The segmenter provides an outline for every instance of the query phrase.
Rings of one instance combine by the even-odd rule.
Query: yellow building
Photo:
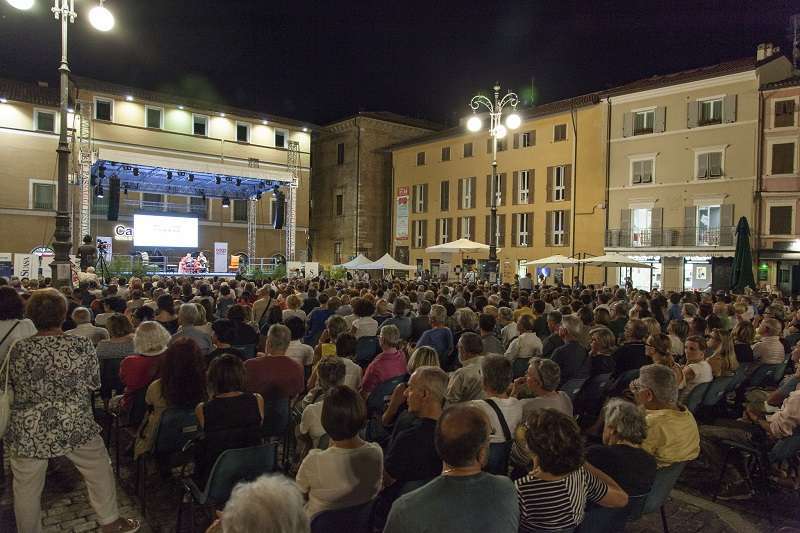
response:
[[[310,164],[310,124],[261,113],[73,76],[70,91],[70,112],[67,119],[70,132],[72,237],[73,249],[81,242],[81,190],[79,186],[81,143],[89,141],[93,161],[109,160],[175,170],[175,180],[187,180],[196,169],[211,169],[218,174],[289,182],[288,156],[290,142],[298,142],[299,166],[299,186],[296,197],[296,259],[305,259],[309,212]],[[52,240],[56,202],[56,150],[60,124],[57,89],[45,85],[0,79],[0,179],[4,183],[0,202],[0,233],[3,243],[1,252],[28,253],[38,246],[49,246]],[[215,242],[227,242],[231,255],[247,249],[247,200],[232,200],[227,208],[219,198],[204,198],[199,189],[196,194],[157,194],[135,191],[134,179],[121,193],[118,221],[107,221],[108,193],[102,200],[91,194],[91,236],[114,236],[113,253],[127,254],[133,251],[132,243],[114,232],[117,226],[130,226],[134,212],[159,212],[163,214],[195,214],[199,216],[199,249],[211,251]],[[285,255],[285,231],[273,230],[271,194],[267,194],[257,205],[256,257]],[[82,116],[89,128],[81,129]]]
[[[498,222],[497,233],[498,256],[503,281],[514,282],[514,275],[524,275],[526,269],[521,262],[561,253],[567,256],[599,255],[603,253],[605,182],[603,109],[596,93],[540,106],[523,113],[521,126],[499,142],[496,185]],[[487,132],[470,133],[462,126],[418,138],[392,146],[393,186],[392,248],[397,259],[438,274],[442,259],[427,255],[424,248],[463,237],[489,244],[491,192],[491,140]],[[603,269],[589,267],[585,272],[585,283],[603,281]],[[577,271],[552,272],[570,281],[569,275],[578,275]],[[486,258],[476,257],[480,268]]]

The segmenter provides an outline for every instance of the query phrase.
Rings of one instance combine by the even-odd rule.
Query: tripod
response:
[[[96,262],[95,267],[95,271],[107,284],[110,280],[110,273],[108,265],[104,253],[100,253]]]

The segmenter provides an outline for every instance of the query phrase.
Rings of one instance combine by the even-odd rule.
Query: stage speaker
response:
[[[274,229],[282,229],[284,224],[285,214],[285,194],[277,190],[274,194],[275,203],[274,204],[273,221]]]
[[[107,217],[107,221],[117,221],[118,219],[120,198],[120,179],[116,176],[111,176],[109,179],[108,204]]]

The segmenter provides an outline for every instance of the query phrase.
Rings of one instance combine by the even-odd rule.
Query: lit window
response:
[[[722,109],[723,103],[722,99],[714,99],[712,100],[706,100],[700,101],[700,112],[699,121],[701,125],[718,124],[722,123]]]
[[[566,179],[565,174],[566,170],[565,166],[554,167],[553,196],[554,201],[561,201],[565,200],[566,194]]]
[[[554,211],[552,214],[553,218],[552,223],[552,244],[555,246],[560,246],[564,244],[565,226],[565,211]]]
[[[639,111],[634,113],[634,135],[640,135],[653,133],[653,129],[655,113],[655,110],[646,110],[644,111]]]
[[[518,183],[519,188],[518,191],[518,203],[525,204],[529,202],[530,186],[530,174],[528,170],[524,170],[519,172]]]
[[[193,115],[193,134],[200,136],[208,136],[208,117],[203,115]]]

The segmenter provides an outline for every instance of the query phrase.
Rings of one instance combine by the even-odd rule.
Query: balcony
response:
[[[731,247],[735,245],[735,226],[713,228],[695,227],[683,227],[652,229],[610,229],[606,231],[605,246],[611,248],[644,248],[695,247]]]

